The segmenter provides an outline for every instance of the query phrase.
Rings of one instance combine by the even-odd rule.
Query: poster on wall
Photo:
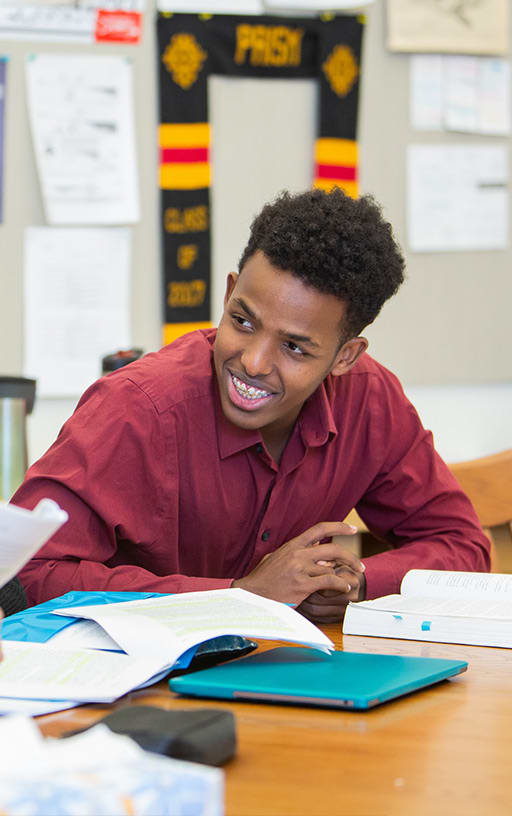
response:
[[[509,13],[509,0],[387,0],[387,12],[388,48],[393,51],[454,53],[464,54],[505,55],[508,51]]]
[[[210,193],[211,179],[210,156],[211,138],[208,110],[208,76],[213,75],[273,79],[316,79],[319,91],[319,104],[314,154],[311,158],[311,184],[327,191],[336,185],[352,196],[358,195],[358,157],[356,132],[363,24],[357,16],[336,16],[329,19],[289,17],[260,17],[221,15],[159,14],[158,19],[160,101],[159,147],[160,151],[159,181],[161,190],[161,224],[163,243],[164,342],[168,343],[185,332],[210,325]]]
[[[145,0],[65,0],[36,2],[29,0],[19,0],[15,2],[0,2],[0,39],[32,40],[89,44],[96,42],[114,42],[132,44],[138,43],[141,36]]]
[[[5,109],[6,87],[7,58],[0,55],[0,223],[3,223],[3,199],[4,177],[4,144],[5,122]]]
[[[138,187],[133,106],[132,65],[125,57],[96,55],[80,56],[57,54],[38,54],[27,57],[26,65],[29,116],[46,218],[49,224],[123,224],[136,222],[139,217]]]

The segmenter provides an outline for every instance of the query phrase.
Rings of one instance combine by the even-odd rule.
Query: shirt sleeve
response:
[[[400,592],[400,583],[406,572],[413,568],[487,572],[490,568],[490,541],[483,531],[471,503],[446,465],[435,451],[431,432],[424,429],[414,408],[405,396],[398,380],[388,372],[388,377],[378,384],[379,392],[372,396],[379,417],[371,443],[381,460],[377,475],[358,504],[357,511],[371,532],[393,548],[365,559],[367,588],[366,595],[368,599]]]
[[[231,585],[231,579],[153,573],[155,541],[162,541],[162,524],[169,498],[178,487],[165,465],[166,442],[161,419],[151,399],[131,380],[117,377],[99,380],[82,397],[73,415],[64,425],[56,441],[42,458],[30,468],[22,485],[12,498],[12,503],[32,509],[44,497],[52,498],[69,514],[69,520],[19,573],[30,604],[38,603],[72,590],[116,590],[176,592],[223,588]]]

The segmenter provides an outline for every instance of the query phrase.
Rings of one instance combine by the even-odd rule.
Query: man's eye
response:
[[[233,315],[233,320],[240,326],[246,328],[251,328],[251,324],[249,320],[239,315]]]
[[[286,344],[287,349],[297,356],[304,356],[307,354],[303,350],[293,342],[289,340]]]

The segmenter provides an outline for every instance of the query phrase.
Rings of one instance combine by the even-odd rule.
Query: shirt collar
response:
[[[302,439],[306,447],[320,447],[328,442],[337,435],[338,429],[335,421],[327,391],[326,385],[329,380],[329,376],[326,381],[322,382],[316,390],[305,403],[300,414],[299,419],[300,430]]]
[[[298,420],[298,429],[305,447],[319,447],[330,441],[338,432],[324,384],[323,382],[304,405]],[[222,410],[216,379],[214,373],[214,400],[219,454],[221,459],[225,458],[263,442],[260,430],[247,430],[234,425],[225,416]]]

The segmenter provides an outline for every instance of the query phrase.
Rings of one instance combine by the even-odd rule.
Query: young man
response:
[[[387,224],[371,198],[351,199],[338,191],[283,195],[256,217],[237,274],[228,274],[224,313],[218,329],[192,333],[91,385],[49,451],[32,467],[13,501],[31,508],[45,495],[57,500],[71,519],[22,571],[21,578],[32,604],[74,589],[144,590],[175,592],[235,586],[296,605],[306,616],[321,623],[341,619],[348,601],[397,591],[404,572],[413,567],[486,571],[489,567],[489,545],[469,502],[440,458],[396,378],[366,354],[367,341],[359,335],[403,281],[403,260]],[[364,567],[340,542],[340,537],[354,531],[342,521],[354,506],[375,535],[387,540],[394,548],[367,559]]]

